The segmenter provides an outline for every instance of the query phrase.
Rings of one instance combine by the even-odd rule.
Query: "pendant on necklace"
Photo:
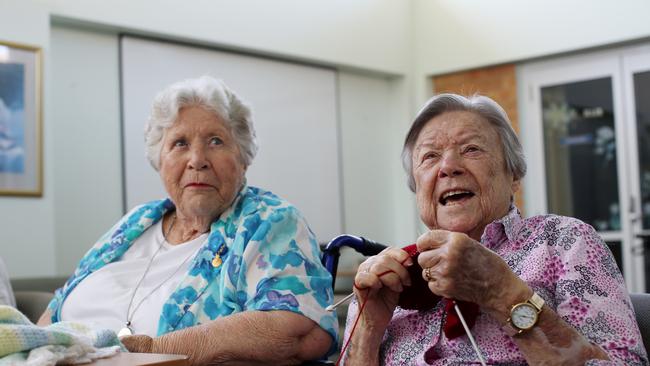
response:
[[[133,335],[133,332],[130,326],[130,322],[127,322],[125,326],[117,333],[118,338],[121,338],[125,336],[129,336]]]
[[[214,268],[217,268],[222,264],[222,260],[219,254],[216,254],[211,263]]]

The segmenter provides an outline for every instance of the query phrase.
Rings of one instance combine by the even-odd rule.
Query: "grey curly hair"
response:
[[[160,92],[154,99],[150,115],[145,125],[146,157],[157,172],[160,167],[160,155],[164,133],[166,129],[173,125],[181,108],[191,106],[198,106],[215,113],[229,127],[238,146],[240,151],[242,163],[247,167],[251,164],[258,150],[255,132],[251,116],[251,110],[238,96],[221,81],[209,76],[203,76],[195,79],[189,79],[172,84]]]
[[[475,113],[484,118],[494,126],[501,141],[507,171],[512,174],[514,178],[518,180],[524,177],[527,169],[522,147],[518,138],[504,109],[497,103],[489,97],[476,94],[468,97],[455,94],[445,93],[434,96],[426,102],[423,108],[419,111],[406,136],[402,152],[402,164],[408,176],[408,186],[414,193],[416,188],[412,170],[412,154],[415,143],[421,131],[428,122],[433,118],[446,112],[457,111],[466,111]]]

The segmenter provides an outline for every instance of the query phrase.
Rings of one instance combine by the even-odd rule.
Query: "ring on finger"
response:
[[[429,267],[425,269],[424,272],[426,280],[430,282],[435,281],[435,279],[432,274],[431,271],[432,269],[433,268]]]

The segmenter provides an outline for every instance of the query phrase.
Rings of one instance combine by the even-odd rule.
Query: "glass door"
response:
[[[524,181],[525,213],[528,217],[537,214],[552,213],[575,217],[593,226],[607,243],[624,275],[629,288],[635,291],[643,287],[633,253],[639,239],[635,238],[631,220],[632,216],[629,187],[629,173],[627,145],[628,133],[625,125],[620,58],[618,52],[610,51],[524,65],[518,71],[520,102],[523,106],[522,139],[530,170]]]
[[[613,106],[612,77],[597,78],[540,87],[540,94],[542,106],[542,121],[544,137],[544,151],[546,174],[546,192],[549,212],[579,218],[602,232],[616,232],[621,230],[619,188],[617,176],[617,160],[615,114]]]
[[[546,190],[548,211],[554,213],[578,218],[588,223],[610,240],[606,242],[616,258],[619,269],[623,270],[621,241],[624,239],[621,224],[616,138],[615,113],[613,103],[612,76],[597,78],[540,87],[544,152],[546,175]]]

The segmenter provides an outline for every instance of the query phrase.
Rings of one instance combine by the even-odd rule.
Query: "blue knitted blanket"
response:
[[[0,365],[54,365],[58,363],[72,364],[87,363],[95,359],[111,356],[124,349],[113,330],[94,330],[83,324],[71,322],[61,322],[42,327],[33,324],[21,313],[13,307],[0,305]]]

